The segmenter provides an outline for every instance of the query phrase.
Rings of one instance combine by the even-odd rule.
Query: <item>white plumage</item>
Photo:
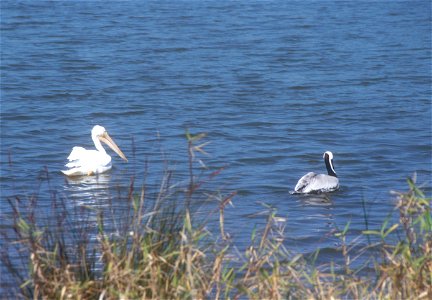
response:
[[[300,179],[291,193],[294,194],[300,194],[317,193],[330,192],[335,191],[339,189],[339,180],[334,169],[333,160],[333,155],[330,151],[326,151],[323,155],[324,160],[327,168],[328,175],[324,174],[317,174],[313,172],[309,172]]]
[[[101,143],[101,141],[105,143],[123,159],[127,162],[127,158],[108,134],[104,127],[97,125],[92,128],[92,139],[95,145],[96,150],[88,150],[82,147],[74,147],[67,159],[69,162],[65,165],[69,170],[62,170],[63,174],[69,176],[92,175],[103,173],[111,169],[112,167],[111,156],[107,154]]]

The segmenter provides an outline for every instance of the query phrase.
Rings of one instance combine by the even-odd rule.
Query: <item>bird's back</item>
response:
[[[88,150],[82,147],[74,147],[71,152],[67,159],[69,162],[65,166],[70,169],[62,171],[65,175],[70,176],[87,175],[92,174],[103,173],[111,168],[111,158],[108,154],[95,150]]]
[[[294,189],[294,193],[314,193],[329,192],[337,190],[339,187],[339,181],[337,177],[332,176],[324,174],[317,174],[313,172],[309,172],[300,179]]]

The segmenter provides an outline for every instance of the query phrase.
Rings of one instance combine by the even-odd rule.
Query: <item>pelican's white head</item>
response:
[[[333,156],[332,152],[328,151],[327,151],[323,153],[323,158],[325,162],[328,174],[328,175],[332,176],[337,177],[334,167],[333,160]]]
[[[328,151],[326,151],[325,153],[324,151],[323,158],[325,159],[327,153],[329,159],[332,160],[333,159],[333,155],[332,152]]]
[[[109,135],[105,128],[99,125],[95,125],[91,131],[93,140],[97,149],[100,151],[105,152],[99,141],[103,142],[106,144],[123,159],[127,162],[127,159],[123,153]]]
[[[103,127],[99,125],[95,125],[92,129],[92,131],[91,132],[93,137],[98,137],[104,135],[104,134],[106,131],[107,130]]]

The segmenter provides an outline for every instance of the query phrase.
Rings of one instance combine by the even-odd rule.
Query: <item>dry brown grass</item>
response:
[[[212,235],[190,210],[194,200],[209,194],[200,192],[200,188],[208,179],[212,179],[216,173],[212,173],[203,182],[196,178],[192,168],[197,152],[203,152],[204,143],[195,146],[205,135],[188,135],[190,178],[184,197],[184,206],[168,206],[169,195],[176,194],[171,189],[170,174],[166,174],[159,192],[154,201],[147,201],[144,188],[138,192],[129,191],[129,200],[131,204],[130,218],[120,235],[114,235],[104,226],[112,221],[99,214],[95,240],[90,239],[86,225],[78,230],[67,222],[67,210],[61,205],[57,206],[55,218],[59,226],[45,226],[39,223],[34,211],[35,203],[23,210],[19,200],[9,200],[14,209],[13,223],[14,237],[6,236],[10,247],[14,247],[27,256],[28,273],[20,274],[7,251],[2,252],[2,263],[16,276],[18,289],[13,296],[30,299],[239,299],[338,299],[343,298],[366,299],[432,299],[432,221],[430,212],[431,202],[409,179],[409,191],[396,194],[397,200],[396,210],[400,221],[390,225],[390,218],[385,220],[381,229],[364,231],[363,236],[378,236],[380,242],[368,246],[362,253],[380,253],[379,257],[367,261],[375,276],[371,276],[352,266],[352,258],[360,255],[346,238],[350,224],[335,234],[341,241],[340,252],[345,262],[336,272],[331,261],[326,267],[311,265],[303,255],[292,253],[285,248],[284,220],[276,216],[275,212],[269,212],[266,226],[252,235],[251,244],[244,253],[237,253],[225,227],[224,212],[226,205],[235,199],[235,193],[228,193],[218,198],[220,202],[214,211],[219,213],[220,235]],[[149,214],[149,202],[154,210]],[[400,238],[395,239],[396,232]]]

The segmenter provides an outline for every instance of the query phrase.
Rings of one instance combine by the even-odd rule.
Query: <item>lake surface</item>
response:
[[[331,233],[351,222],[350,239],[355,238],[365,227],[365,210],[369,228],[378,228],[393,208],[394,199],[389,190],[407,190],[406,178],[417,171],[417,180],[431,194],[431,13],[429,1],[399,2],[262,1],[208,2],[204,1],[158,2],[127,1],[105,2],[68,1],[1,1],[1,211],[4,224],[11,210],[6,200],[16,194],[25,200],[39,188],[41,172],[47,167],[51,186],[39,190],[39,209],[49,208],[52,200],[48,190],[55,190],[67,199],[74,199],[69,205],[102,203],[112,195],[111,188],[128,183],[133,176],[137,187],[142,183],[148,165],[146,182],[155,185],[160,182],[165,166],[174,171],[176,182],[187,181],[187,146],[184,130],[207,133],[207,156],[199,156],[211,170],[226,167],[213,184],[224,195],[237,190],[232,206],[226,209],[226,228],[240,248],[249,243],[252,228],[266,223],[265,205],[277,209],[277,215],[286,219],[287,248],[307,254],[321,248],[331,253],[339,242]],[[127,165],[112,152],[114,168],[99,184],[83,181],[68,181],[60,172],[73,146],[93,147],[89,132],[96,123],[105,127],[129,159]],[[331,150],[342,189],[323,200],[289,194],[299,178],[309,171],[326,173],[322,153]]]

